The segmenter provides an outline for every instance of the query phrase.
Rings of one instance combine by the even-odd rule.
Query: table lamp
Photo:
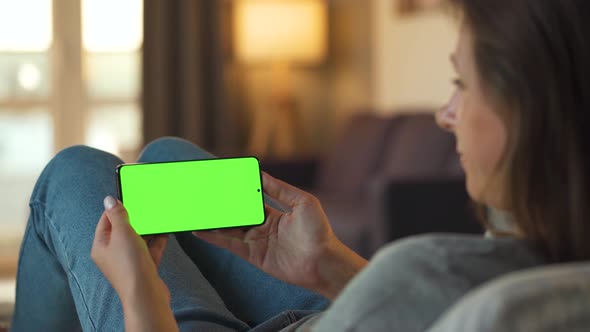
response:
[[[271,85],[265,90],[269,91],[269,103],[255,110],[254,118],[249,146],[250,152],[258,156],[266,156],[270,154],[274,157],[285,158],[292,156],[297,151],[297,143],[301,141],[299,136],[300,129],[296,103],[290,83],[291,70],[293,65],[316,65],[322,62],[326,56],[327,12],[325,0],[236,0],[234,15],[234,48],[238,61],[250,64],[266,64],[272,67]]]

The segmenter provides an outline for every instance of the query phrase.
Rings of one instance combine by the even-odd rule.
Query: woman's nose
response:
[[[449,131],[454,131],[456,125],[457,119],[457,111],[459,95],[459,91],[455,91],[447,104],[439,109],[436,113],[436,120],[438,125],[442,128]]]

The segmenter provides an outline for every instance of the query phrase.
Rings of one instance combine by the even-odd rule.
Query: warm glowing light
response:
[[[127,52],[134,51],[140,48],[143,40],[143,0],[82,0],[82,8],[83,44],[85,49],[90,52]]]
[[[275,61],[313,63],[321,61],[324,57],[326,52],[326,38],[327,28],[325,3],[321,0],[237,0],[235,10],[235,42],[236,52],[239,58],[246,61]]]
[[[35,65],[30,63],[26,63],[21,65],[18,69],[17,74],[17,79],[19,84],[24,90],[28,91],[32,91],[36,90],[39,86],[41,82],[42,75],[40,69]]]
[[[52,40],[52,17],[51,0],[0,0],[0,51],[45,51],[50,47]]]
[[[101,150],[111,153],[115,155],[119,155],[120,151],[119,145],[116,140],[114,136],[110,133],[105,131],[95,130],[87,134],[88,145]]]

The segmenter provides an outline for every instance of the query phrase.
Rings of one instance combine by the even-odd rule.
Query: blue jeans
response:
[[[61,151],[46,167],[39,178],[33,191],[30,203],[31,212],[25,232],[19,257],[15,308],[12,329],[16,331],[73,331],[82,329],[86,331],[111,331],[124,329],[122,309],[118,296],[91,259],[90,254],[96,224],[103,210],[102,199],[108,195],[117,196],[115,167],[123,162],[118,158],[105,152],[82,146],[74,146]],[[188,233],[179,233],[170,237],[158,272],[171,291],[171,306],[181,331],[241,331],[258,327],[267,331],[277,330],[305,314],[326,308],[330,301],[315,293],[277,280],[229,252],[206,243]],[[212,156],[189,142],[176,138],[163,138],[150,143],[142,153],[138,161],[147,162],[204,159]]]

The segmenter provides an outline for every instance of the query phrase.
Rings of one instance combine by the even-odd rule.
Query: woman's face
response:
[[[472,199],[480,203],[500,209],[506,208],[502,197],[502,178],[496,168],[502,157],[507,139],[507,131],[496,110],[483,90],[479,75],[475,64],[472,39],[468,28],[462,27],[459,39],[455,52],[450,56],[458,76],[455,81],[456,88],[448,104],[437,113],[437,119],[440,126],[453,132],[457,140],[457,148],[466,176],[467,189]]]

